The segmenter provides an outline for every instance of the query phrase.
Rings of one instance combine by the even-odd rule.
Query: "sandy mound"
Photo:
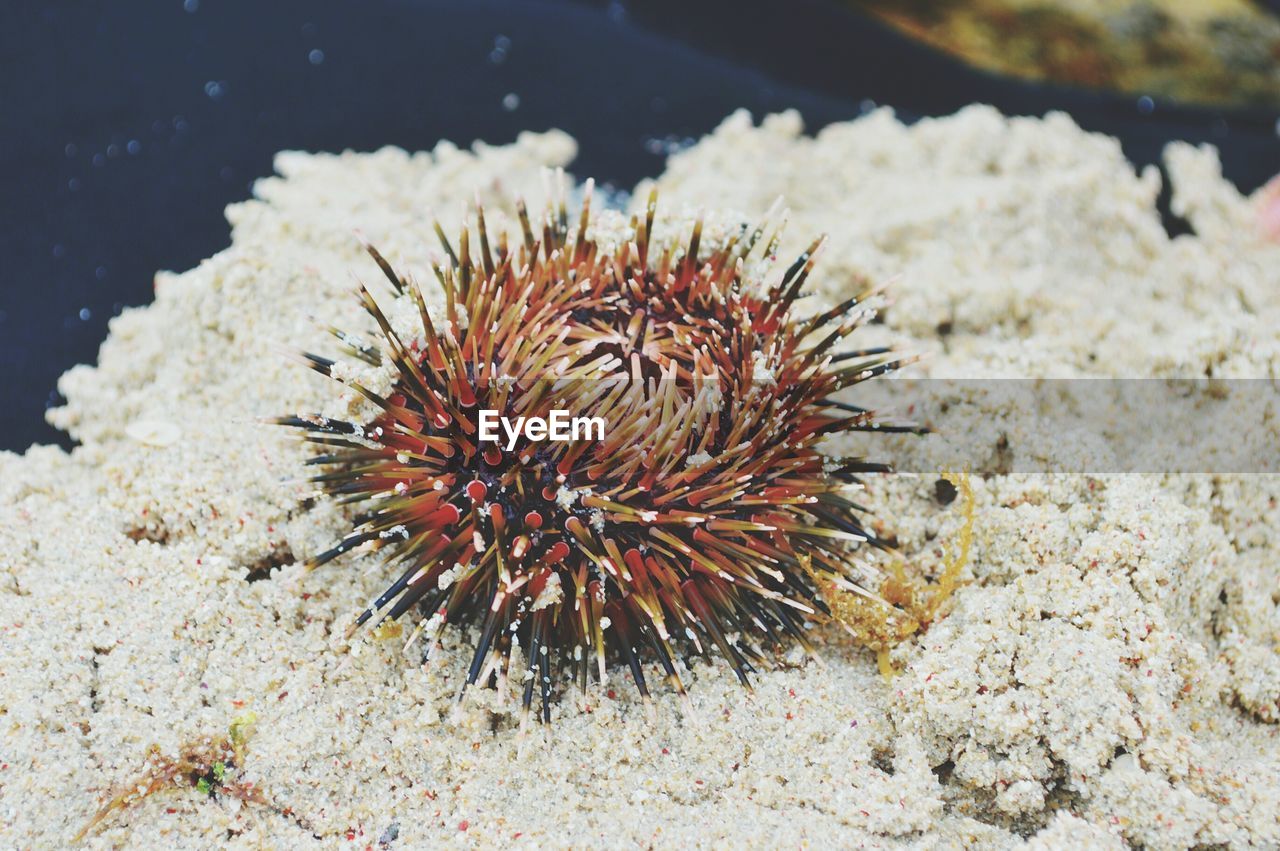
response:
[[[155,303],[115,318],[98,366],[73,368],[60,384],[70,403],[52,417],[84,444],[70,455],[42,447],[0,462],[0,845],[63,846],[111,795],[141,776],[150,745],[172,755],[256,718],[235,783],[257,790],[253,803],[174,787],[109,818],[88,839],[93,845],[310,845],[419,847],[444,840],[495,846],[518,837],[543,844],[870,845],[984,843],[1003,845],[1280,845],[1280,635],[1277,476],[974,476],[977,511],[974,555],[950,616],[894,654],[903,673],[885,680],[871,655],[824,631],[822,666],[796,657],[743,691],[722,664],[694,663],[691,712],[664,690],[647,713],[621,671],[591,696],[590,713],[562,701],[551,728],[517,737],[518,703],[479,689],[455,709],[467,638],[456,635],[426,670],[399,637],[342,638],[346,622],[383,584],[376,559],[346,559],[304,576],[297,562],[333,541],[345,521],[332,506],[300,511],[303,449],[258,417],[335,406],[334,387],[279,355],[282,346],[324,350],[323,326],[365,327],[351,292],[352,274],[374,278],[352,227],[423,279],[430,212],[453,230],[477,189],[490,209],[508,208],[514,191],[541,198],[540,167],[569,163],[575,144],[556,132],[467,153],[445,144],[431,154],[283,155],[252,201],[230,208],[234,244],[189,273],[157,276]],[[815,273],[822,298],[846,294],[855,279],[898,279],[893,306],[867,334],[931,353],[934,374],[1029,376],[1277,376],[1280,368],[1280,250],[1255,237],[1251,204],[1221,180],[1214,151],[1170,148],[1175,205],[1197,234],[1169,240],[1154,209],[1159,174],[1135,175],[1113,139],[1083,133],[1066,118],[1011,119],[977,108],[905,128],[885,111],[805,138],[795,115],[772,116],[757,128],[742,114],[672,161],[659,181],[666,209],[710,207],[757,217],[780,194],[793,211],[784,255],[825,231],[832,245]],[[935,476],[888,476],[873,481],[870,504],[915,563],[932,569],[961,523],[958,510],[935,499]]]

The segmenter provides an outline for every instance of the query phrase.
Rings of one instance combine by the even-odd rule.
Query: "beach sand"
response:
[[[948,616],[892,653],[899,674],[883,677],[873,655],[830,626],[814,630],[820,663],[793,651],[744,691],[721,661],[693,662],[689,708],[660,684],[647,708],[621,669],[588,694],[589,712],[571,693],[553,707],[553,725],[520,732],[519,700],[477,688],[458,706],[469,638],[450,631],[430,667],[390,629],[343,638],[352,617],[386,582],[377,556],[350,556],[306,574],[298,563],[335,542],[348,520],[329,502],[303,510],[305,448],[263,417],[313,409],[339,414],[357,404],[280,352],[327,349],[324,325],[366,329],[352,283],[378,275],[352,232],[357,229],[395,264],[427,282],[433,214],[453,233],[476,192],[496,216],[518,193],[540,200],[545,166],[571,166],[575,142],[554,131],[466,151],[442,143],[433,153],[282,154],[251,200],[228,209],[233,245],[190,271],[156,276],[155,302],[115,318],[97,365],[72,368],[59,384],[69,402],[50,417],[82,444],[0,456],[0,847],[65,847],[106,801],[143,777],[150,747],[174,756],[238,728],[250,731],[232,782],[256,794],[204,796],[185,781],[105,818],[84,841],[89,847],[388,847],[534,845],[945,847],[1280,846],[1280,477],[1236,475],[974,475],[974,547]],[[732,116],[657,178],[663,208],[681,223],[705,207],[721,221],[759,217],[780,194],[791,211],[783,258],[824,232],[831,241],[813,277],[817,300],[848,296],[864,282],[894,281],[884,321],[854,336],[928,354],[925,374],[1034,377],[1275,376],[1280,373],[1280,250],[1255,228],[1255,205],[1222,179],[1215,151],[1173,144],[1166,153],[1175,210],[1195,232],[1170,240],[1155,209],[1160,173],[1135,173],[1114,139],[1083,132],[1064,116],[1017,120],[977,107],[905,127],[885,109],[806,137],[796,115]],[[936,474],[872,477],[866,503],[915,569],[935,574],[964,522],[958,504],[935,499]]]

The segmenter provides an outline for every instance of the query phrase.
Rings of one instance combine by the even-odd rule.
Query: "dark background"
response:
[[[111,316],[150,299],[156,269],[186,269],[229,244],[223,206],[248,196],[253,179],[270,173],[272,157],[280,149],[369,150],[388,144],[426,150],[439,140],[508,142],[522,129],[563,128],[580,141],[575,173],[625,187],[662,169],[664,144],[698,137],[740,106],[757,114],[797,107],[810,130],[857,115],[874,104],[891,104],[905,117],[948,113],[974,100],[991,103],[1008,113],[1035,114],[1063,108],[1084,127],[1117,135],[1135,164],[1153,163],[1168,140],[1211,141],[1222,149],[1227,176],[1248,192],[1280,170],[1275,113],[1224,112],[997,79],[936,54],[827,0],[647,2],[360,0],[82,0],[78,2],[0,1],[0,449],[22,450],[33,442],[69,443],[42,420],[60,373],[77,362],[93,362]],[[1172,232],[1184,226],[1166,214]]]

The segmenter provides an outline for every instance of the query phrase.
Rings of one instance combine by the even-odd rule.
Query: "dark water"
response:
[[[581,142],[574,172],[624,187],[661,170],[665,145],[705,133],[737,106],[761,113],[797,107],[811,128],[855,116],[872,101],[896,106],[908,115],[943,114],[977,99],[1023,114],[1066,108],[1086,127],[1119,135],[1135,163],[1151,162],[1168,139],[1211,140],[1223,148],[1228,176],[1249,190],[1280,169],[1274,116],[1213,113],[1022,85],[976,73],[819,0],[744,5],[716,0],[688,5],[658,0],[633,7],[610,3],[384,0],[185,0],[50,2],[0,1],[0,377],[0,448],[21,450],[33,442],[67,442],[42,421],[59,374],[75,363],[94,361],[111,315],[150,300],[155,269],[187,269],[228,244],[223,206],[248,196],[252,179],[269,173],[275,151],[434,147],[438,140],[508,142],[522,129],[564,128]]]

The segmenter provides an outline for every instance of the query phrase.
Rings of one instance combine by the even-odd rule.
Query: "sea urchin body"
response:
[[[562,202],[547,209],[537,232],[521,204],[522,242],[512,251],[503,237],[493,247],[480,209],[474,234],[465,228],[456,250],[436,226],[447,260],[434,270],[445,295],[444,317],[432,316],[416,283],[402,279],[374,249],[369,250],[398,296],[415,301],[421,325],[408,340],[395,330],[366,288],[359,297],[382,331],[383,345],[350,347],[356,358],[394,368],[393,392],[379,396],[319,355],[306,355],[312,367],[351,386],[376,406],[378,415],[364,424],[311,416],[283,417],[323,450],[308,462],[326,469],[314,479],[331,495],[359,507],[352,533],[308,564],[313,567],[354,549],[385,552],[397,578],[358,617],[358,625],[420,609],[433,633],[452,623],[479,629],[466,682],[523,681],[525,709],[538,688],[545,721],[557,672],[568,669],[584,690],[593,666],[603,682],[610,659],[624,659],[641,694],[648,696],[642,660],[650,654],[680,691],[680,656],[717,650],[742,681],[786,640],[806,645],[804,623],[830,617],[824,588],[839,588],[887,606],[864,588],[856,548],[874,540],[847,492],[862,473],[888,469],[882,464],[824,455],[819,446],[829,434],[886,428],[871,413],[831,398],[841,389],[896,368],[902,362],[882,348],[835,354],[836,345],[870,315],[859,297],[802,320],[793,307],[814,262],[820,241],[770,282],[746,270],[766,267],[779,238],[764,227],[744,229],[708,252],[700,248],[701,223],[681,249],[653,244],[655,203],[631,222],[632,240],[609,252],[590,237],[590,190],[573,226]],[[607,423],[603,440],[483,442],[478,411],[531,420],[564,409]]]

